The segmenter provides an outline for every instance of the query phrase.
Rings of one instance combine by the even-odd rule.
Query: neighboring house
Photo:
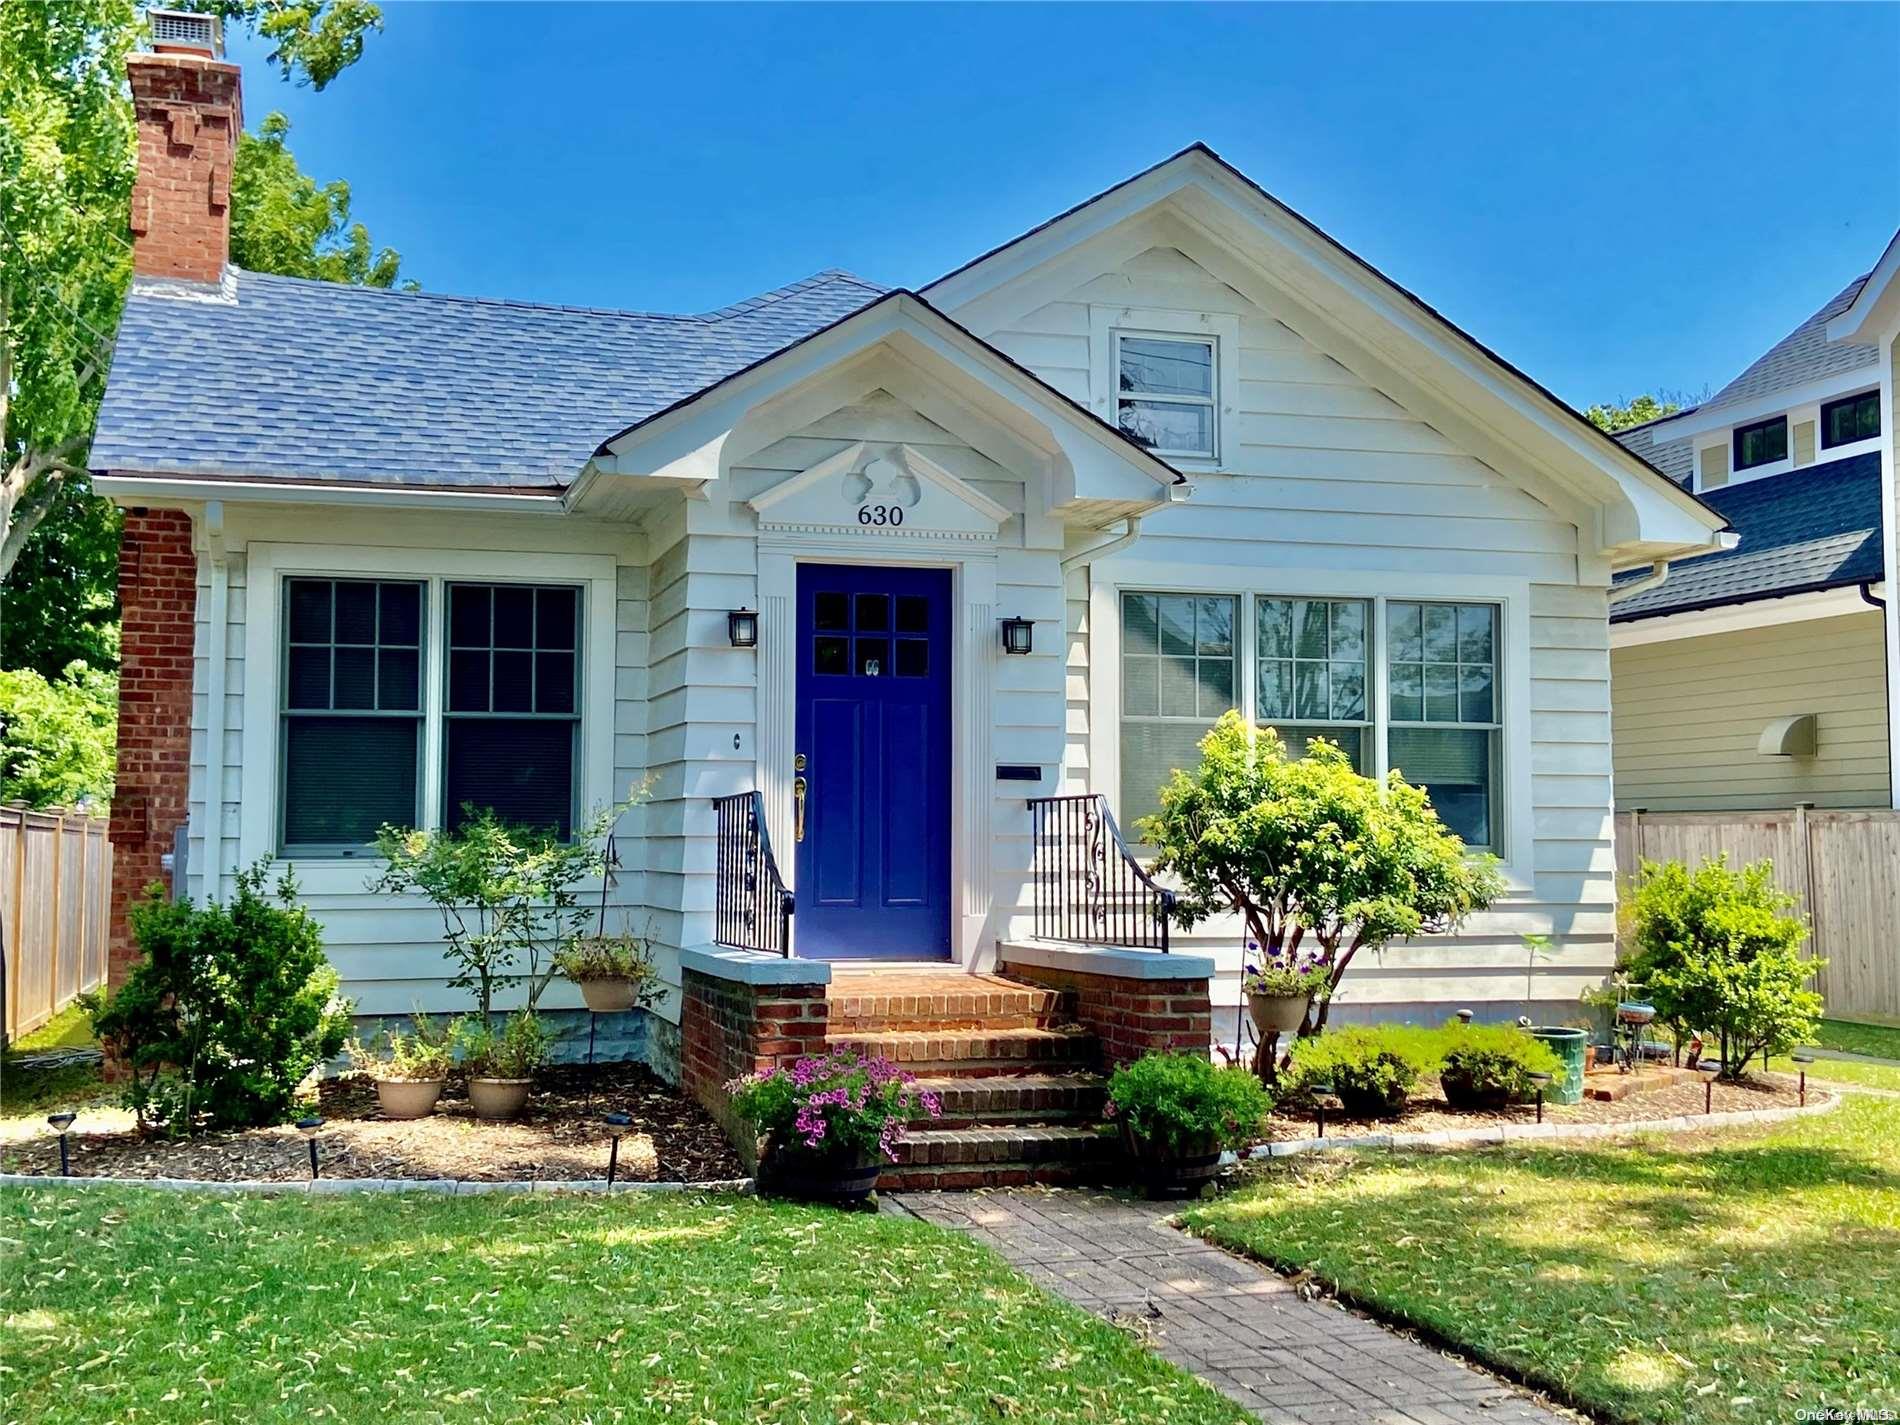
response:
[[[1900,668],[1892,603],[1894,454],[1892,337],[1867,313],[1893,301],[1893,246],[1874,273],[1856,279],[1703,405],[1619,434],[1618,440],[1693,490],[1729,521],[1740,547],[1678,568],[1613,597],[1612,624],[1616,797],[1620,811],[1783,811],[1801,801],[1822,808],[1887,808],[1899,805],[1893,767],[1900,742]]]
[[[1033,946],[1036,894],[1066,898],[1089,942],[1139,938],[1087,920],[1086,882],[1056,864],[1114,869],[1098,823],[1059,845],[1053,821],[1037,845],[1028,798],[1099,794],[1126,829],[1229,706],[1300,739],[1319,731],[1428,785],[1451,826],[1501,858],[1509,895],[1462,931],[1354,968],[1343,1015],[1519,1011],[1527,931],[1553,935],[1535,997],[1561,1007],[1611,966],[1614,924],[1608,594],[1614,572],[1721,548],[1722,517],[1198,145],[911,292],[830,271],[703,315],[627,313],[361,289],[251,274],[227,266],[225,195],[239,102],[235,67],[177,52],[133,61],[142,167],[134,204],[136,274],[92,453],[98,488],[126,509],[118,901],[154,874],[182,825],[186,891],[217,896],[257,857],[288,859],[362,1013],[451,1008],[432,911],[366,890],[379,823],[454,824],[465,802],[559,829],[646,780],[652,796],[620,824],[614,917],[655,936],[667,986],[644,1051],[663,1070],[707,1082],[735,1062],[731,1026],[804,1016],[797,998],[763,1009],[761,984],[823,989],[834,959],[981,970],[999,961],[1139,980],[1160,959]],[[1168,974],[1202,984],[1199,1014],[1171,1027],[1153,1005],[1153,1043],[1205,1022],[1205,979],[1238,971],[1238,926],[1175,935]],[[714,798],[755,792],[794,903],[792,958],[723,946],[779,947],[745,800],[716,813]]]

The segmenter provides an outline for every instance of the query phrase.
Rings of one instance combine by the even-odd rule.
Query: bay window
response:
[[[1133,591],[1121,594],[1121,819],[1125,827],[1152,811],[1172,770],[1197,765],[1199,740],[1223,712],[1236,707],[1257,726],[1274,728],[1297,758],[1317,736],[1335,742],[1365,774],[1392,768],[1427,790],[1442,821],[1474,849],[1502,850],[1499,806],[1503,716],[1500,674],[1501,608],[1493,603],[1379,599],[1220,595]],[[1243,614],[1252,622],[1251,642],[1234,638]]]

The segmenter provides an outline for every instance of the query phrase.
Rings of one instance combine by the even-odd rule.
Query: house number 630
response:
[[[871,526],[901,526],[904,519],[904,508],[896,505],[873,504],[861,506],[857,512],[857,520],[860,525]]]

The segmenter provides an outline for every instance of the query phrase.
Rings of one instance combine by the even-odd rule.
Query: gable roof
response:
[[[1615,432],[1613,438],[1620,444],[1661,471],[1665,476],[1686,489],[1691,488],[1693,469],[1693,444],[1688,438],[1658,441],[1654,439],[1659,427],[1682,416],[1693,414],[1700,406],[1690,406],[1665,416]]]
[[[833,269],[700,316],[626,312],[379,290],[233,270],[222,295],[145,281],[135,283],[124,309],[89,462],[96,471],[329,481],[348,484],[554,492],[573,480],[603,438],[873,302],[884,288]]]
[[[1707,513],[1694,492],[1612,437],[1545,386],[1454,323],[1442,313],[1273,194],[1205,143],[1197,141],[1158,163],[1002,243],[921,288],[923,296],[939,302],[941,293],[1023,244],[1077,220],[1089,210],[1166,169],[1196,161],[1207,163],[1279,216],[1291,220],[1300,229],[1425,318],[1431,326],[1467,345],[1480,359],[1557,412],[1568,427],[1587,433],[1581,438],[1621,470],[1629,470],[1631,462],[1673,501]]]
[[[1611,622],[1618,623],[1881,580],[1882,576],[1881,456],[1875,452],[1710,491],[1702,498],[1727,518],[1740,537],[1740,547],[1673,566],[1665,583],[1612,604]]]

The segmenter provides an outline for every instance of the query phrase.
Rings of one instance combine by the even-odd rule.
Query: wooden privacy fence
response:
[[[105,984],[112,854],[106,820],[76,812],[34,811],[15,805],[0,807],[0,928],[5,950],[5,1026],[9,1041],[42,1025],[82,992]]]
[[[1781,812],[1623,813],[1615,816],[1616,858],[1619,882],[1634,876],[1641,861],[1679,860],[1693,866],[1726,850],[1732,867],[1770,858],[1780,887],[1798,896],[1812,923],[1808,952],[1829,961],[1815,979],[1832,1016],[1900,1021],[1900,811],[1822,811],[1798,807]]]

